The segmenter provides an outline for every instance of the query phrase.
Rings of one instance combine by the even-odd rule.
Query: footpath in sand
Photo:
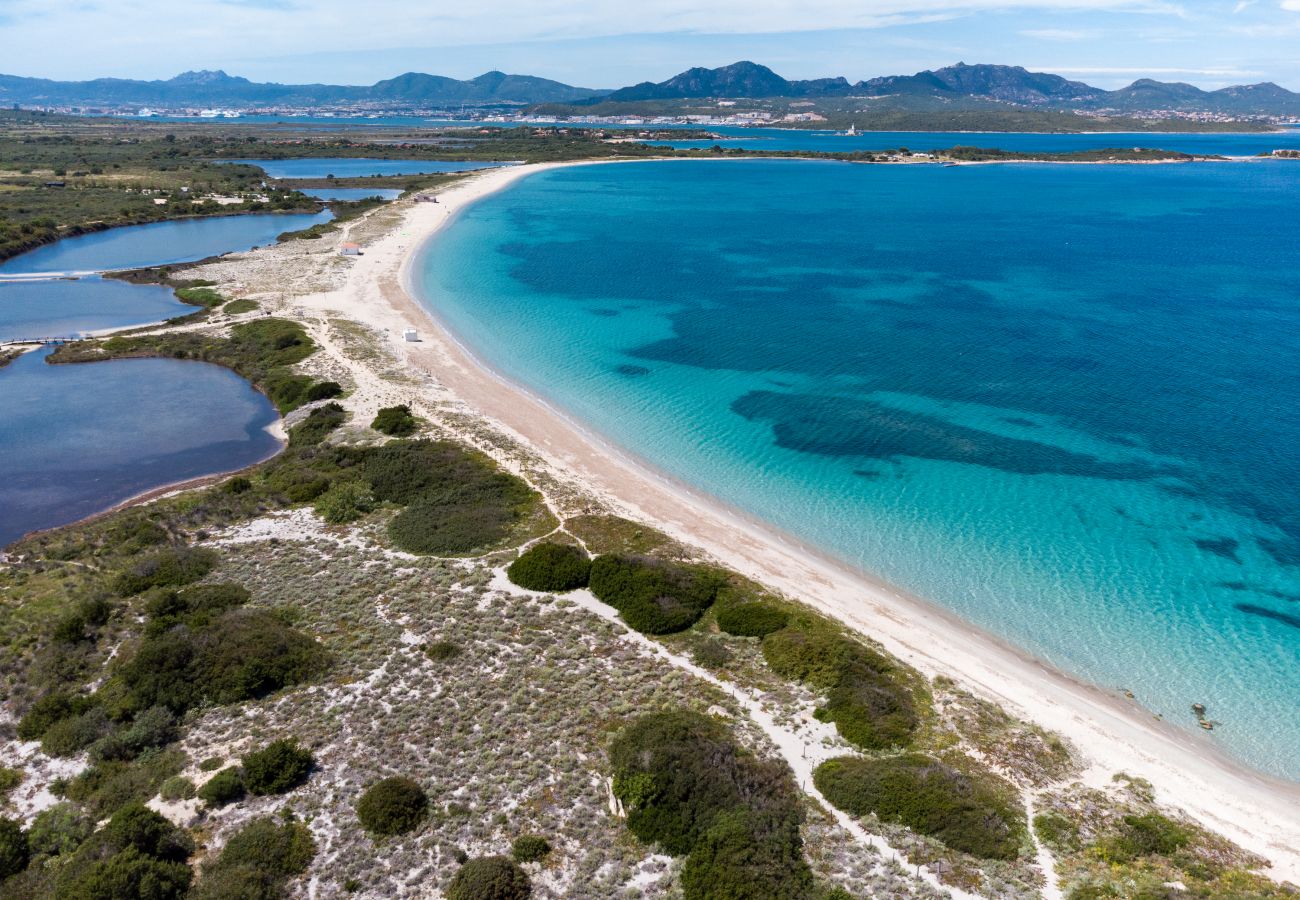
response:
[[[521,458],[475,441],[475,429],[489,428],[512,438],[533,465],[543,465],[557,480],[578,485],[610,509],[659,529],[685,544],[698,547],[732,569],[809,604],[881,642],[890,651],[929,676],[945,674],[981,696],[1073,742],[1088,766],[1083,781],[1099,787],[1120,771],[1149,780],[1161,802],[1172,804],[1272,863],[1272,876],[1300,882],[1300,786],[1254,773],[1221,754],[1205,740],[1156,719],[1134,703],[1068,677],[927,602],[873,580],[646,467],[482,365],[414,299],[408,285],[417,249],[469,204],[524,177],[560,163],[488,170],[439,193],[437,204],[400,201],[345,226],[337,238],[362,244],[363,256],[345,259],[315,240],[311,249],[289,245],[245,256],[220,272],[276,313],[300,319],[326,352],[324,365],[340,367],[357,387],[354,413],[362,420],[387,404],[406,403],[496,455],[505,467],[518,471]],[[340,319],[383,336],[389,355],[376,359],[350,352],[337,325]],[[404,342],[404,329],[418,330],[419,343]]]

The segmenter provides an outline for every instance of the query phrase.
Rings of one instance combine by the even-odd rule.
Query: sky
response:
[[[0,73],[69,80],[99,77],[166,78],[190,69],[220,69],[263,82],[366,84],[412,70],[466,79],[491,69],[544,76],[584,87],[605,88],[665,79],[690,66],[719,66],[746,58],[769,66],[788,79],[843,75],[852,81],[887,74],[906,74],[959,62],[1016,64],[1113,89],[1142,76],[1212,87],[1272,80],[1300,92],[1300,0],[637,0],[473,0],[451,3],[446,0],[0,0]]]

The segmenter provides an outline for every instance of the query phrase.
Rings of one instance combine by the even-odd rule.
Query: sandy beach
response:
[[[1300,882],[1300,786],[1255,773],[1218,751],[1208,739],[1161,721],[1118,692],[1080,683],[933,605],[854,570],[657,472],[485,367],[416,300],[410,287],[413,263],[421,246],[470,204],[529,175],[560,163],[488,170],[441,192],[436,203],[397,202],[385,213],[395,224],[381,229],[364,219],[348,224],[337,239],[360,241],[364,255],[344,261],[336,257],[329,264],[343,266],[330,289],[285,297],[295,308],[328,317],[350,319],[384,335],[393,354],[405,362],[406,385],[396,386],[380,378],[372,364],[332,353],[358,385],[359,417],[386,403],[416,401],[422,408],[463,413],[509,436],[559,481],[575,485],[610,508],[662,530],[740,572],[832,616],[876,640],[927,675],[947,674],[970,690],[1071,741],[1088,763],[1084,781],[1099,786],[1121,771],[1150,781],[1160,801],[1179,807],[1232,840],[1272,861],[1272,876]],[[421,341],[412,344],[401,337],[404,329],[417,328]],[[502,464],[517,469],[519,460],[502,456]],[[329,349],[329,337],[313,332]]]

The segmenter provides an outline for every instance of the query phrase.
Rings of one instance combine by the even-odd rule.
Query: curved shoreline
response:
[[[1083,780],[1098,784],[1120,770],[1149,779],[1164,797],[1274,863],[1274,875],[1294,880],[1300,875],[1300,785],[1256,772],[1196,735],[1163,721],[1104,689],[1068,675],[928,601],[895,588],[665,475],[609,442],[493,370],[464,346],[432,311],[416,301],[411,276],[422,247],[466,206],[531,174],[568,164],[543,164],[487,173],[441,193],[438,204],[410,204],[401,227],[378,239],[356,263],[346,288],[321,298],[344,299],[349,315],[389,332],[394,346],[419,372],[432,373],[457,398],[533,450],[555,470],[584,485],[619,509],[707,552],[738,571],[774,587],[881,641],[887,648],[929,675],[945,673],[1028,719],[1072,739],[1092,765]],[[434,330],[424,345],[401,342],[399,326],[418,327],[422,321]],[[379,299],[387,310],[357,301]]]

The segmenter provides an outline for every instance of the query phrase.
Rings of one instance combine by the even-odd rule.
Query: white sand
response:
[[[763,523],[749,520],[714,499],[694,492],[643,465],[480,364],[412,298],[407,286],[416,249],[465,206],[534,172],[556,166],[551,164],[490,170],[441,193],[437,204],[403,202],[403,223],[363,248],[365,254],[351,261],[340,289],[295,299],[302,307],[335,312],[387,333],[392,349],[419,375],[433,376],[427,390],[444,392],[536,452],[557,475],[588,490],[611,507],[704,550],[732,568],[819,609],[870,636],[928,675],[946,674],[973,691],[1072,741],[1090,765],[1085,780],[1098,785],[1120,771],[1150,780],[1160,800],[1178,807],[1236,842],[1274,862],[1272,875],[1300,883],[1300,786],[1252,772],[1220,753],[1207,739],[1159,721],[1132,702],[1070,678],[934,606],[817,553]],[[425,391],[423,387],[396,389],[360,363],[351,373],[377,396]],[[407,344],[401,337],[403,328],[417,328],[423,342]]]

